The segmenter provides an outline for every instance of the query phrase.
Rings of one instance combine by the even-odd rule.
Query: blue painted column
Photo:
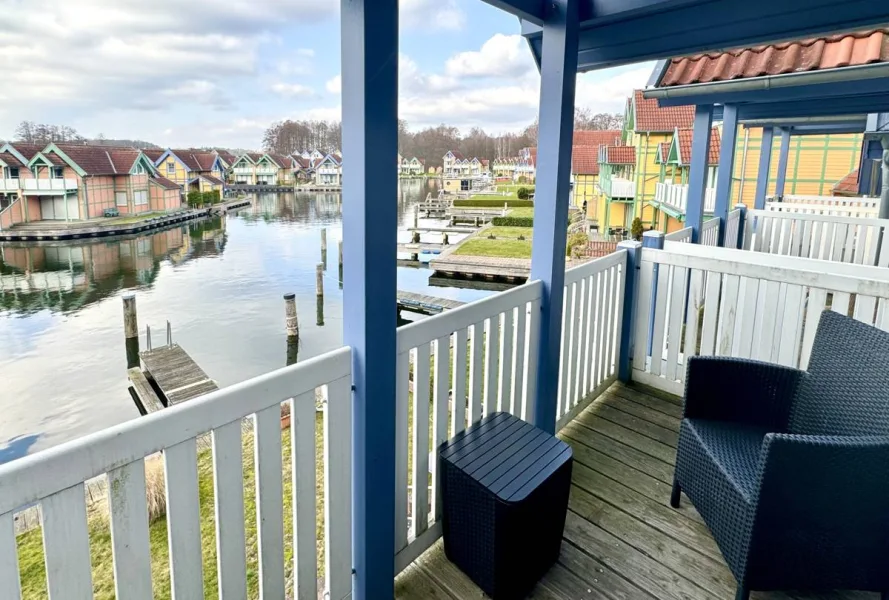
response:
[[[740,215],[738,227],[738,238],[735,246],[730,246],[726,244],[724,247],[732,247],[738,249],[745,249],[745,236],[748,218],[746,205],[739,203],[734,207],[740,211]]]
[[[787,171],[790,146],[791,131],[788,127],[781,129],[781,140],[779,150],[779,158],[777,168],[775,197],[784,197],[786,175]]]
[[[537,378],[537,396],[534,409],[534,424],[549,432],[554,432],[556,419],[564,278],[573,128],[574,105],[577,67],[578,17],[577,0],[552,0],[543,28],[541,68],[541,91],[539,113],[538,153],[532,257],[531,280],[540,279],[543,284]]]
[[[620,241],[617,247],[618,252],[622,250],[627,251],[627,263],[624,278],[623,314],[621,330],[620,346],[618,352],[618,377],[621,382],[631,382],[632,368],[632,358],[634,345],[635,317],[637,305],[638,275],[641,261],[642,243],[635,241]]]
[[[394,585],[396,310],[396,290],[397,174],[393,167],[397,157],[398,0],[343,0],[341,4],[342,40],[342,107],[343,155],[348,157],[347,171],[343,179],[344,343],[353,349],[353,460],[352,465],[353,597],[358,600],[394,597]]]
[[[714,217],[720,219],[719,238],[719,245],[724,246],[725,226],[731,202],[733,166],[738,127],[737,109],[736,105],[724,105],[723,127],[720,150],[720,157],[717,172],[717,178],[715,200]]]
[[[643,233],[642,248],[663,249],[665,241],[665,234],[658,231],[647,231]],[[651,355],[654,323],[655,322],[656,294],[652,294],[648,312],[649,312],[649,327],[647,343],[647,351],[649,356]],[[657,290],[659,274],[659,265],[655,264],[653,268],[652,286],[652,290]]]
[[[774,132],[770,126],[763,129],[761,143],[759,169],[758,170],[754,206],[755,209],[765,209],[765,200],[768,189],[769,176]]]
[[[703,214],[707,177],[710,140],[712,125],[713,109],[712,105],[697,105],[695,111],[691,156],[688,181],[688,194],[686,208],[686,227],[692,227],[692,243],[700,243],[700,232],[703,221]]]

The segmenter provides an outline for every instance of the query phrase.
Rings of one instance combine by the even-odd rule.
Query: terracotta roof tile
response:
[[[10,152],[6,151],[7,152],[0,153],[0,161],[3,161],[8,167],[15,168],[26,168],[26,164],[23,163]]]
[[[635,131],[648,132],[665,132],[672,131],[676,128],[687,128],[693,126],[694,114],[694,106],[660,107],[656,99],[644,99],[641,89],[634,92],[635,122],[634,127]]]
[[[42,151],[47,146],[45,145],[30,144],[14,142],[11,145],[21,154],[25,157],[28,162],[38,153]]]
[[[223,186],[226,184],[222,180],[214,176],[204,173],[199,176],[212,184],[217,185]]]
[[[464,156],[461,152],[454,150],[451,151],[451,152],[457,160],[464,160]]]
[[[152,162],[157,163],[157,162],[165,152],[165,150],[159,149],[146,149],[142,151]]]
[[[689,128],[684,128],[677,131],[678,135],[679,153],[679,165],[689,165],[691,160],[692,148],[693,130]],[[714,165],[719,163],[720,149],[720,137],[718,129],[712,128],[711,133],[708,165]]]
[[[598,150],[598,146],[586,145],[575,145],[572,149],[572,173],[575,175],[599,175]]]
[[[630,164],[635,165],[636,160],[635,147],[631,146],[605,146],[604,159],[604,164]]]
[[[293,159],[290,157],[284,155],[268,153],[273,161],[277,163],[279,167],[284,168],[292,168],[293,164]]]
[[[118,173],[129,173],[140,154],[140,151],[133,149],[113,149],[108,151],[108,153],[114,169]]]
[[[859,170],[857,169],[844,176],[833,188],[833,195],[838,196],[857,196],[859,189]]]
[[[576,130],[573,134],[573,146],[591,146],[597,148],[601,145],[620,145],[621,134],[621,130]]]
[[[249,152],[245,154],[255,163],[259,162],[263,157],[265,155],[261,153],[249,153]]]
[[[230,165],[238,158],[230,152],[226,150],[217,150],[216,152],[220,157],[223,161]]]
[[[694,84],[827,69],[868,64],[889,61],[889,29],[872,30],[842,33],[835,35],[732,50],[721,53],[708,53],[672,59],[658,86],[663,87]]]
[[[110,152],[113,148],[85,145],[68,145],[58,144],[57,147],[75,163],[89,175],[112,175],[117,174],[122,171],[118,171],[112,162]]]
[[[158,176],[153,177],[149,180],[155,183],[168,190],[181,190],[180,186],[174,182],[164,177]]]

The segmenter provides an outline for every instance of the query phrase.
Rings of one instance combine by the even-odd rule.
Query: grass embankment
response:
[[[523,237],[530,241],[533,233],[533,228],[527,227],[495,226],[484,230],[484,234],[487,236],[493,236],[497,239],[518,239],[519,237]]]
[[[531,241],[509,240],[478,238],[474,238],[465,242],[456,250],[454,254],[459,255],[482,256],[486,257],[509,258],[531,258]]]
[[[218,598],[212,450],[206,449],[198,453],[199,498],[200,502],[204,598]],[[98,600],[113,600],[115,596],[110,527],[106,509],[101,503],[90,506],[89,531],[94,597]],[[253,453],[253,434],[245,434],[243,438],[243,468],[248,597],[257,599],[259,577],[254,464]],[[47,598],[45,567],[41,529],[37,528],[18,536],[17,540],[23,599]],[[150,523],[149,530],[154,600],[166,600],[171,598],[167,524],[165,516],[161,515]],[[290,429],[282,430],[282,447],[284,494],[284,509],[285,573],[288,581],[292,580],[293,558],[293,545],[291,451]],[[316,436],[316,477],[318,560],[320,578],[323,566],[323,437],[320,433]],[[147,472],[162,466],[148,463],[163,463],[158,459],[150,459],[146,465]],[[163,477],[156,478],[149,475],[149,485],[162,485]],[[316,423],[316,431],[322,432],[322,416],[319,412]]]
[[[503,208],[505,204],[510,208],[518,207],[533,208],[533,201],[529,200],[521,200],[514,197],[484,195],[479,196],[474,196],[467,199],[458,199],[453,201],[453,206],[457,208]]]
[[[497,184],[495,189],[499,192],[516,193],[519,189],[523,187],[529,189],[533,193],[536,187],[532,184],[528,184],[514,183],[512,184]]]
[[[461,244],[454,253],[454,255],[529,259],[531,255],[533,227],[533,203],[529,203],[532,205],[511,209],[506,216],[493,220],[494,226],[486,229],[476,236],[469,239]],[[496,239],[488,239],[491,234]],[[525,240],[519,240],[520,235]]]

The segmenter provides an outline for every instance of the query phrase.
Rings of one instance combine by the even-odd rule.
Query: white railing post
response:
[[[642,253],[642,243],[634,241],[623,241],[618,243],[618,250],[625,250],[627,257],[624,282],[621,333],[618,355],[618,377],[620,381],[627,382],[631,380],[633,346],[634,320],[637,308],[638,271]]]

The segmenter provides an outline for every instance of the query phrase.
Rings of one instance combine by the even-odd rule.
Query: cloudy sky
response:
[[[340,118],[340,46],[338,0],[127,0],[0,0],[0,139],[11,136],[21,120],[71,125],[84,135],[143,139],[165,146],[204,146],[259,147],[264,129],[273,121],[289,118]],[[535,118],[539,95],[539,78],[516,19],[478,0],[401,0],[400,113],[412,129],[444,122],[465,129],[478,125],[493,133],[520,129]],[[622,111],[625,95],[646,81],[653,65],[642,64],[579,76],[577,103],[597,111]]]

